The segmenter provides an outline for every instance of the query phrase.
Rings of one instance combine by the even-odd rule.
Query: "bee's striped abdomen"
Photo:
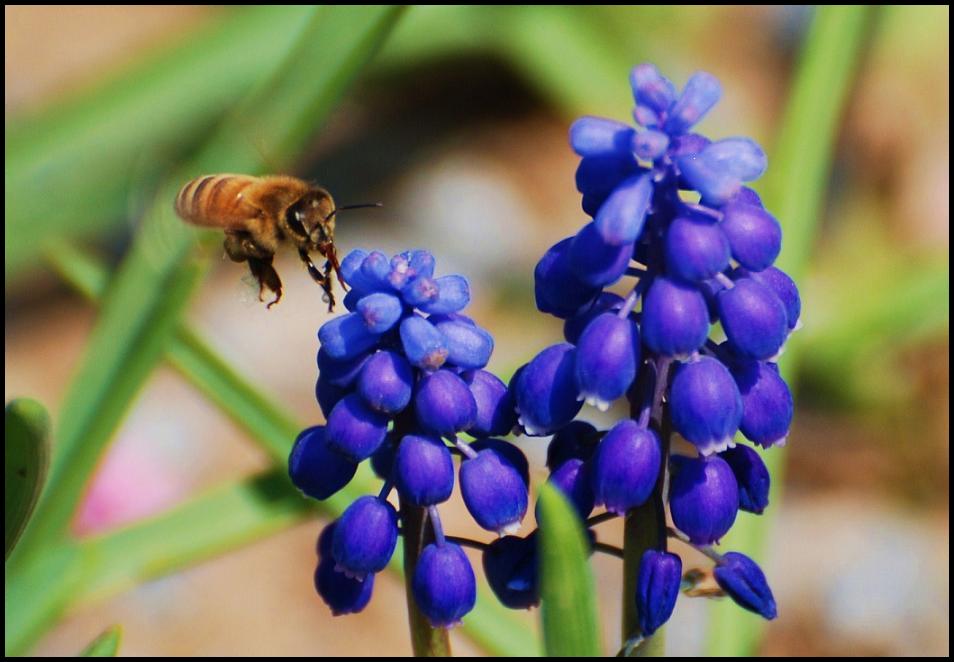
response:
[[[241,229],[245,222],[257,215],[257,210],[243,198],[242,192],[256,182],[258,178],[245,175],[219,174],[197,177],[183,186],[176,198],[175,207],[177,214],[184,220],[195,225],[210,227]]]

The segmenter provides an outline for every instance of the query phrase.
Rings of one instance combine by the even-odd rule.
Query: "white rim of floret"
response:
[[[784,353],[787,342],[787,337],[786,340],[775,354],[766,360],[768,362],[777,363],[779,359]]]
[[[343,574],[347,577],[359,581],[364,581],[364,580],[368,573],[356,572],[352,571],[337,562],[336,561],[334,569],[335,571]]]
[[[516,533],[521,527],[521,521],[518,519],[504,525],[496,531],[496,532],[500,538]]]
[[[787,444],[788,432],[777,439],[765,442],[755,442],[763,449],[767,449],[773,447],[783,447]]]
[[[613,401],[608,401],[601,398],[599,395],[595,394],[581,393],[576,400],[581,401],[585,401],[586,404],[594,407],[603,412],[607,412]]]
[[[790,331],[793,332],[799,330],[803,327],[803,324],[801,316],[799,316],[794,327]]]
[[[704,456],[709,456],[727,450],[736,446],[734,439],[730,435],[721,439],[714,439],[702,444],[696,444],[696,447],[700,454]]]
[[[518,415],[518,422],[519,425],[527,436],[545,436],[551,433],[543,428],[536,428],[533,424],[528,422],[522,415]]]

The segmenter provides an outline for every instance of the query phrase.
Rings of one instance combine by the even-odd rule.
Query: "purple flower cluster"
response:
[[[318,376],[315,395],[328,423],[302,431],[288,459],[292,482],[308,496],[325,500],[350,482],[360,463],[368,458],[384,485],[379,495],[358,498],[322,533],[315,582],[318,592],[336,615],[360,611],[369,601],[374,574],[386,567],[395,549],[402,517],[386,498],[396,487],[403,508],[425,508],[436,540],[422,549],[410,582],[417,605],[435,627],[456,624],[474,605],[477,590],[474,573],[460,546],[443,535],[436,506],[450,498],[455,481],[454,453],[461,456],[458,474],[464,503],[480,527],[503,535],[518,527],[528,508],[528,464],[519,448],[496,437],[510,433],[517,421],[511,393],[502,381],[485,369],[495,344],[490,334],[461,312],[470,300],[468,280],[458,275],[434,277],[434,257],[424,250],[410,251],[389,258],[382,253],[354,250],[341,263],[342,278],[351,288],[343,301],[349,313],[326,322],[319,331]],[[457,436],[463,432],[476,439],[469,443]]]
[[[549,451],[551,479],[567,492],[584,519],[595,504],[620,515],[647,502],[664,485],[663,472],[669,472],[667,500],[674,525],[691,544],[708,547],[729,531],[739,510],[761,514],[768,502],[769,475],[757,451],[733,442],[737,432],[761,448],[784,444],[793,415],[793,399],[774,362],[799,321],[800,301],[794,281],[773,265],[781,247],[781,226],[746,184],[758,178],[766,168],[765,152],[749,138],[709,139],[690,130],[718,102],[722,87],[714,77],[701,71],[692,76],[681,93],[651,64],[635,66],[630,76],[638,128],[610,119],[583,116],[570,128],[570,145],[581,158],[575,177],[584,210],[592,219],[574,236],[559,241],[547,251],[534,270],[537,309],[563,319],[565,341],[546,348],[519,370],[512,383],[521,428],[530,436],[554,435]],[[663,546],[643,556],[636,596],[643,634],[652,634],[672,613],[680,582],[681,562]],[[742,606],[773,619],[775,602],[760,570],[748,557],[732,552],[721,558],[715,575],[721,587]],[[604,411],[625,396],[633,413],[604,432],[573,420],[585,402]],[[664,419],[695,448],[695,456],[669,454],[669,441],[660,437]],[[619,295],[604,289],[628,278],[635,279]],[[725,341],[710,338],[715,322],[720,322]]]

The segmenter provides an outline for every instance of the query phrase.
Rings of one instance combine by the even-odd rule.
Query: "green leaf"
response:
[[[768,152],[771,158],[765,189],[765,205],[782,223],[785,240],[777,265],[799,282],[806,271],[831,171],[839,122],[854,80],[864,36],[870,25],[873,8],[862,6],[823,6],[815,9],[815,16],[805,41],[775,149]],[[743,656],[756,654],[764,626],[763,620],[728,601],[712,603],[707,631],[706,654],[716,656]],[[776,448],[763,455],[772,477],[771,506],[762,517],[740,517],[723,542],[726,548],[743,552],[762,563],[765,557],[765,543],[780,502],[780,486],[784,480],[784,449]],[[784,377],[790,379],[801,346],[798,334],[794,334],[780,363]]]
[[[84,657],[113,657],[117,656],[122,636],[122,629],[120,625],[114,625],[105,631],[90,644],[80,655]]]
[[[31,266],[46,240],[56,236],[83,236],[118,224],[146,200],[139,200],[178,159],[192,150],[229,108],[274,69],[295,42],[313,10],[300,6],[246,7],[219,12],[212,21],[128,67],[109,80],[38,112],[16,117],[6,125],[5,272],[8,278]],[[234,138],[251,142],[259,138],[252,133]]]
[[[9,402],[5,409],[5,559],[9,556],[29,520],[44,484],[49,462],[49,418],[42,404],[30,399],[20,398]]]
[[[545,483],[540,489],[539,504],[541,519],[540,534],[540,569],[541,613],[545,651],[547,656],[576,656],[585,657],[602,655],[597,615],[594,580],[588,561],[588,544],[579,519],[574,508],[559,490]]]

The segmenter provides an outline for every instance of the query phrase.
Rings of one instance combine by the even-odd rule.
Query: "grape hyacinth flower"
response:
[[[519,532],[529,505],[530,468],[520,448],[501,437],[523,433],[528,445],[550,436],[546,454],[548,481],[568,498],[596,550],[619,554],[627,570],[624,649],[641,645],[671,618],[682,583],[683,561],[667,546],[670,537],[695,547],[716,564],[713,572],[720,589],[744,608],[773,619],[778,611],[764,574],[748,556],[714,549],[739,518],[762,514],[768,505],[771,478],[759,451],[785,443],[793,416],[793,398],[775,363],[790,333],[800,326],[801,303],[795,282],[774,264],[783,247],[781,225],[749,186],[767,167],[766,153],[748,137],[711,140],[693,129],[722,97],[721,83],[709,73],[694,73],[681,92],[651,64],[640,64],[630,74],[636,125],[598,117],[580,117],[569,130],[570,146],[580,158],[575,180],[586,219],[576,234],[553,243],[534,269],[534,298],[538,310],[561,320],[564,340],[541,349],[505,383],[487,369],[495,338],[464,313],[471,296],[469,281],[458,275],[436,275],[433,255],[420,249],[389,257],[378,251],[352,251],[340,263],[348,313],[325,323],[319,331],[317,399],[327,423],[302,432],[288,461],[292,481],[306,495],[325,500],[346,485],[366,458],[383,484],[379,494],[358,497],[321,536],[315,584],[334,614],[359,612],[368,602],[374,577],[390,560],[399,536],[404,536],[412,616],[436,629],[454,626],[475,606],[477,580],[463,546],[478,548],[491,591],[507,608],[524,609],[539,604],[537,531]],[[472,520],[498,538],[487,543],[444,535],[437,507],[450,498],[456,483]],[[625,517],[624,548],[619,551],[597,541],[592,527],[616,516]],[[575,419],[587,404],[605,413],[623,401],[629,410],[606,427]],[[676,433],[687,443],[678,453],[672,447]],[[400,509],[387,501],[396,487]]]
[[[719,585],[745,607],[774,618],[774,604],[762,574],[749,558],[719,554],[710,547],[728,532],[740,512],[759,514],[767,507],[770,476],[757,451],[738,442],[741,437],[764,449],[784,443],[793,417],[792,395],[774,363],[799,323],[801,304],[794,281],[773,265],[783,246],[781,225],[749,186],[767,167],[767,155],[753,140],[739,136],[712,141],[694,128],[717,103],[723,91],[717,78],[703,71],[692,75],[681,92],[651,64],[640,64],[630,74],[636,126],[608,118],[581,117],[569,129],[569,145],[580,158],[575,181],[587,217],[576,235],[558,240],[536,265],[534,287],[537,309],[562,320],[565,342],[543,349],[510,382],[522,432],[530,436],[553,435],[547,457],[552,480],[572,497],[582,489],[568,477],[588,475],[596,504],[627,518],[627,531],[643,531],[632,540],[657,540],[653,547],[627,542],[627,568],[639,568],[634,617],[627,618],[630,644],[649,636],[669,618],[679,589],[681,563],[667,549],[666,538],[675,536],[718,560]],[[630,414],[604,432],[576,418],[584,403],[606,411],[625,396]],[[694,455],[670,453],[672,431],[688,441]],[[666,530],[664,511],[668,504],[675,529]]]
[[[349,484],[360,463],[369,458],[376,474],[384,481],[380,494],[360,496],[322,533],[314,585],[335,615],[361,611],[370,598],[375,575],[389,563],[403,528],[409,527],[408,512],[425,513],[432,541],[420,550],[410,583],[415,604],[434,627],[443,628],[459,622],[474,606],[476,586],[473,569],[458,543],[444,538],[436,506],[451,498],[457,472],[466,507],[481,526],[502,535],[518,529],[528,507],[529,466],[519,448],[493,436],[511,433],[517,417],[511,389],[486,368],[494,346],[493,336],[463,312],[470,300],[470,283],[459,275],[435,276],[435,258],[425,250],[409,251],[389,258],[380,252],[355,250],[341,261],[342,278],[351,288],[344,300],[348,313],[327,321],[319,331],[317,398],[328,422],[301,432],[288,461],[293,483],[305,494],[323,501]],[[401,507],[399,511],[386,499],[396,487]],[[454,454],[461,457],[459,471],[455,472]]]

